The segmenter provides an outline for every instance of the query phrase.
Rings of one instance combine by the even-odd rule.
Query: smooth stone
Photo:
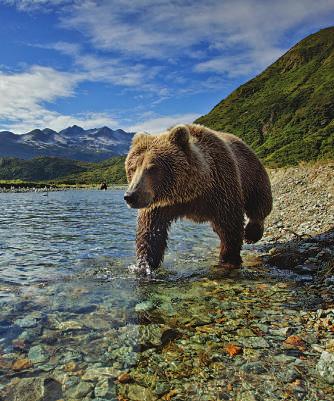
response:
[[[65,321],[58,324],[57,329],[63,331],[75,330],[79,330],[83,327],[81,323],[77,321],[73,320],[68,320],[70,321]]]
[[[93,385],[89,383],[82,381],[80,383],[75,386],[70,388],[67,392],[67,397],[70,398],[81,399],[91,392],[93,388]]]
[[[244,364],[243,364],[240,369],[246,373],[253,374],[263,374],[267,372],[267,369],[264,367],[262,363],[258,362],[249,362]]]
[[[90,381],[91,380],[101,379],[102,377],[106,377],[117,378],[122,372],[112,367],[96,367],[98,368],[93,368],[87,369],[82,378],[84,380]]]
[[[23,378],[16,382],[13,386],[12,396],[11,400],[16,401],[54,401],[62,399],[62,391],[60,383],[53,379],[49,378]]]
[[[37,324],[37,319],[35,318],[29,317],[25,317],[27,318],[18,319],[14,321],[14,323],[22,328],[31,328],[36,326]]]
[[[49,359],[49,356],[44,348],[40,345],[36,345],[36,346],[31,347],[28,353],[28,359],[31,360],[32,363],[40,363],[44,362]]]
[[[144,401],[142,400],[149,401],[154,401],[157,399],[149,388],[143,387],[137,384],[129,384],[126,392],[127,397],[131,400],[135,401]]]
[[[134,309],[135,309],[136,312],[141,312],[148,311],[154,309],[154,305],[152,301],[144,301],[142,302],[137,304]]]
[[[252,337],[254,336],[254,332],[251,330],[247,328],[243,328],[238,330],[237,331],[237,335],[241,337]]]
[[[110,327],[110,323],[109,323],[100,317],[92,315],[87,315],[83,317],[82,322],[84,325],[85,326],[89,328],[101,330],[99,329],[109,329]]]
[[[334,384],[334,353],[323,351],[318,362],[316,366],[316,369],[319,374],[326,382],[330,384]]]
[[[40,336],[41,332],[40,328],[39,327],[35,327],[33,328],[28,328],[21,333],[18,338],[21,340],[23,340],[29,342],[33,342],[36,338]]]
[[[278,354],[280,355],[276,355],[273,357],[275,360],[275,361],[283,363],[293,362],[297,359],[295,357],[283,354]]]
[[[94,391],[95,398],[96,397],[100,397],[104,398],[105,397],[109,399],[113,397],[116,399],[116,387],[114,384],[113,380],[112,380],[108,378],[104,378],[100,380],[99,380],[95,386]]]
[[[239,342],[246,347],[255,348],[269,348],[269,344],[264,338],[260,337],[246,337],[242,338],[238,338],[238,342]]]
[[[292,333],[293,329],[290,327],[280,327],[282,328],[274,329],[269,329],[269,333],[274,336],[280,336],[284,337],[290,335]]]

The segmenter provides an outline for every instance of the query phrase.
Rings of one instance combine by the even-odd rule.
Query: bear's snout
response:
[[[128,205],[129,207],[137,209],[144,208],[148,207],[151,203],[152,202],[152,198],[148,192],[139,191],[135,190],[137,191],[127,191],[124,195],[124,199]]]
[[[124,200],[130,205],[137,203],[138,199],[138,196],[136,192],[135,192],[127,191],[129,192],[125,192],[124,196]]]

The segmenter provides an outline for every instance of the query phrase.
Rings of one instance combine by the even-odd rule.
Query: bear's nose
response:
[[[136,202],[137,196],[135,192],[126,192],[124,195],[124,200],[128,203],[134,203]]]

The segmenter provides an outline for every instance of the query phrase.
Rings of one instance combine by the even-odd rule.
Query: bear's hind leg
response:
[[[243,221],[241,216],[239,223],[235,226],[222,225],[215,223],[211,223],[214,230],[219,236],[221,241],[220,254],[220,263],[223,267],[230,268],[239,268],[242,263],[242,259],[240,255],[243,240],[242,236],[243,230]]]
[[[249,219],[244,231],[244,239],[246,243],[255,243],[261,239],[263,235],[264,231],[264,223],[265,219],[271,211],[272,207],[272,198],[270,184],[267,175],[263,175],[262,180],[264,188],[256,187],[246,200],[245,205],[245,210],[246,214]]]
[[[250,219],[245,228],[244,239],[246,243],[255,243],[261,239],[263,235],[264,229],[264,220],[252,220]]]

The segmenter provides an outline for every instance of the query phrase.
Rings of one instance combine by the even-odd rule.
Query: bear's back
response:
[[[246,201],[253,196],[254,191],[257,191],[259,185],[265,193],[266,192],[271,195],[269,178],[261,162],[251,148],[238,137],[232,134],[223,132],[215,131],[201,125],[191,124],[189,127],[190,133],[196,137],[199,142],[208,142],[216,146],[216,150],[221,149],[228,149],[231,156],[239,172],[244,197]],[[226,163],[225,158],[227,154],[221,154],[221,163]],[[221,141],[223,145],[222,147],[216,143]]]

